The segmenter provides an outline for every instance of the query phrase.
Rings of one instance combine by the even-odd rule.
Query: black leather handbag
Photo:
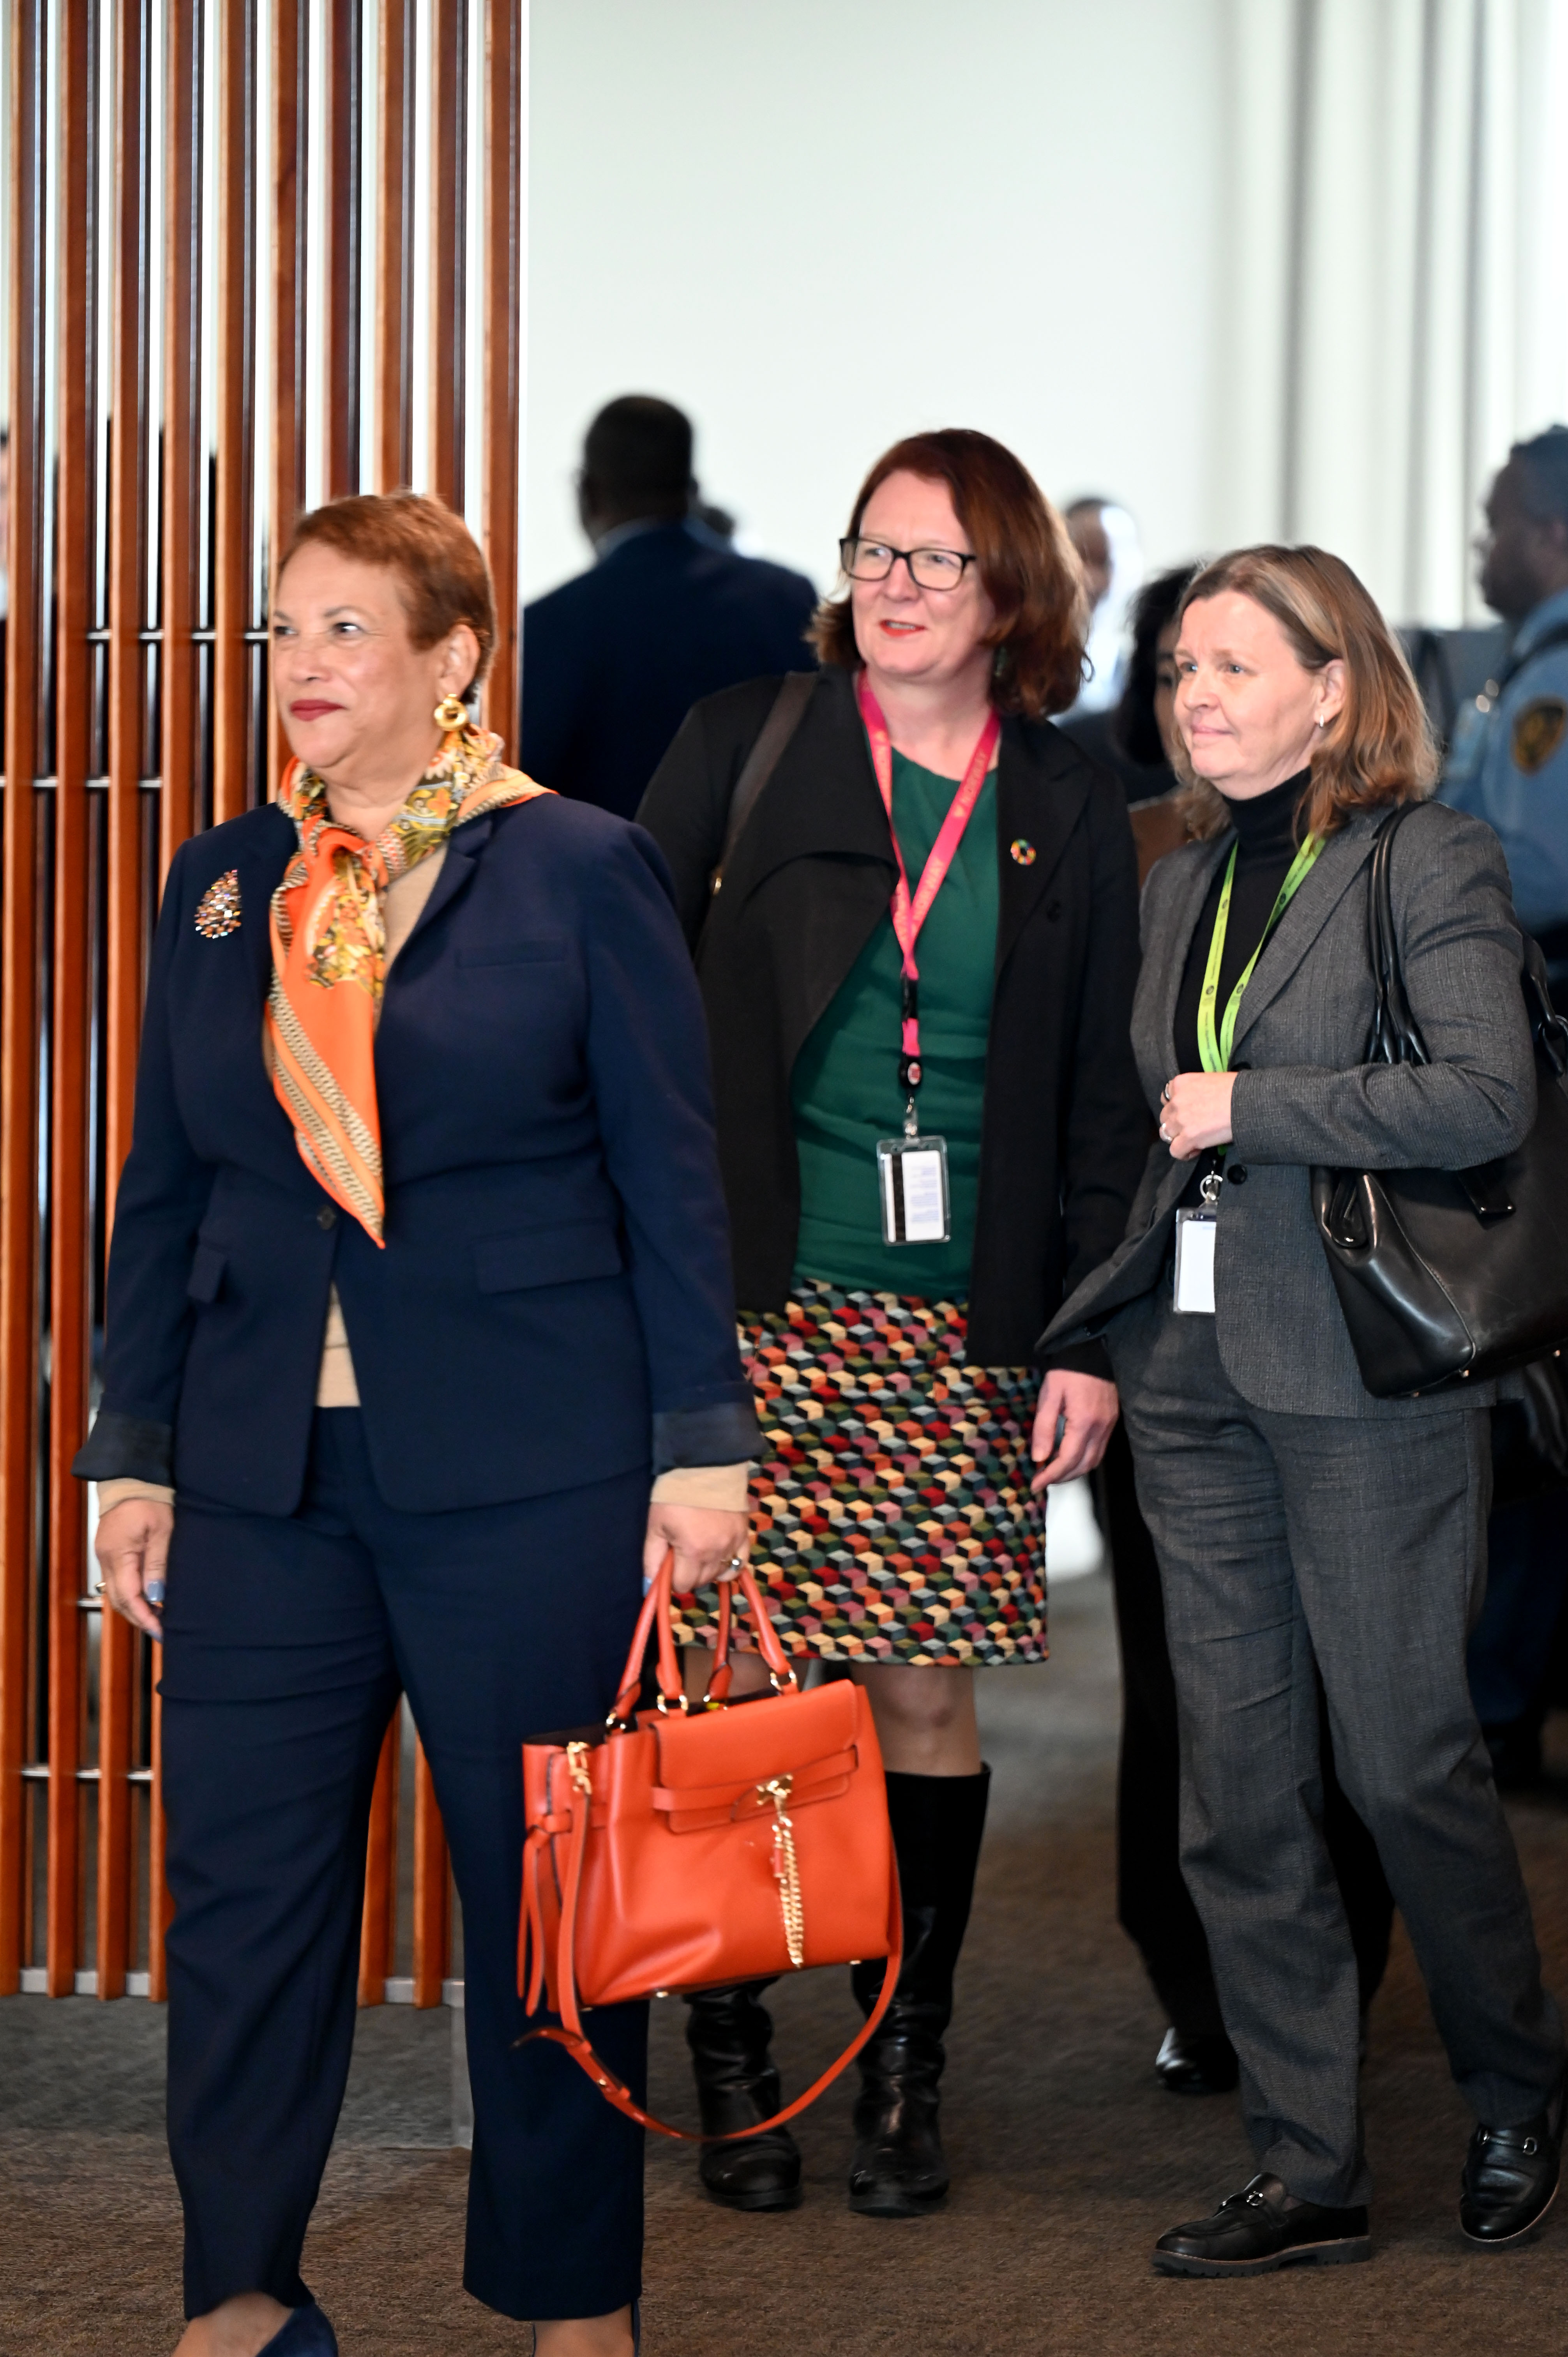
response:
[[[1527,935],[1521,982],[1534,1044],[1538,1092],[1538,1119],[1521,1146],[1496,1161],[1465,1170],[1313,1170],[1314,1213],[1364,1383],[1375,1398],[1402,1397],[1499,1375],[1551,1355],[1568,1343],[1568,1025],[1552,1008],[1541,952]],[[1423,1063],[1430,1060],[1404,991],[1390,885],[1391,852],[1403,807],[1380,827],[1369,869],[1369,930],[1378,1002],[1366,1060]]]

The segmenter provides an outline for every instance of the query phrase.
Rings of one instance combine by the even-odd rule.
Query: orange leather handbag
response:
[[[518,1986],[531,2015],[545,1997],[561,2022],[527,2034],[564,2045],[621,2112],[667,2136],[689,2136],[648,2114],[596,2053],[581,2022],[584,2009],[887,1955],[880,2003],[838,2061],[774,2119],[784,2123],[812,2103],[870,2039],[892,1998],[901,1959],[901,1914],[879,1749],[865,1692],[847,1680],[801,1692],[748,1566],[738,1575],[773,1690],[730,1704],[731,1582],[722,1583],[714,1670],[702,1706],[687,1706],[670,1622],[673,1555],[668,1556],[643,1605],[618,1698],[605,1726],[526,1742],[522,1752],[526,1824]],[[658,1628],[658,1707],[634,1714],[649,1634]]]

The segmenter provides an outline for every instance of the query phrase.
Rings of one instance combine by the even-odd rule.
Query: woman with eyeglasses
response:
[[[1045,1490],[1097,1464],[1118,1413],[1109,1363],[1094,1343],[1036,1362],[1035,1342],[1072,1284],[1121,1239],[1147,1135],[1127,1039],[1138,942],[1133,851],[1122,790],[1047,723],[1078,692],[1087,613],[1079,572],[1061,522],[1015,457],[983,434],[945,430],[900,441],[872,468],[840,544],[844,582],[812,624],[822,670],[812,682],[761,679],[697,705],[654,778],[639,816],[668,856],[707,1006],[746,1360],[764,1422],[764,1458],[751,1480],[754,1549],[786,1645],[850,1674],[867,1689],[884,1752],[906,1915],[905,1962],[895,2003],[862,2058],[850,2206],[901,2218],[939,2206],[950,2181],[938,2131],[938,2085],[987,1803],[972,1692],[974,1668],[1046,1658]],[[757,1986],[694,2000],[688,2023],[706,2136],[763,2127],[738,2146],[703,2147],[702,2179],[712,2198],[741,2209],[782,2209],[800,2200],[800,2158],[789,2133],[764,2127],[780,2100]],[[695,1649],[713,1645],[714,1619],[693,1596],[682,1631]],[[871,2010],[883,1965],[855,1968],[856,1998]],[[773,767],[756,798],[759,740]]]

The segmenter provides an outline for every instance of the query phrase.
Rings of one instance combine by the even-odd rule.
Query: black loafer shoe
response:
[[[1334,2265],[1366,2261],[1371,2255],[1366,2208],[1335,2209],[1303,2201],[1287,2208],[1287,2188],[1275,2177],[1260,2173],[1241,2191],[1227,2199],[1211,2216],[1180,2225],[1161,2237],[1153,2255],[1155,2270],[1163,2274],[1206,2276],[1254,2276],[1294,2265]]]
[[[1239,2067],[1236,2052],[1223,2033],[1186,2038],[1174,2027],[1167,2029],[1154,2065],[1161,2085],[1173,2093],[1201,2096],[1229,2093],[1238,2085]]]
[[[1466,2238],[1477,2246],[1499,2249],[1530,2236],[1544,2217],[1556,2194],[1560,2172],[1564,2110],[1568,2083],[1562,2083],[1547,2109],[1529,2121],[1507,2128],[1477,2126],[1471,2138],[1462,2175],[1459,2222]]]

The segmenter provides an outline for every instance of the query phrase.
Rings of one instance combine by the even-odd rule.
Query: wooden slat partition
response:
[[[414,152],[414,0],[381,0],[379,48],[377,190],[379,220],[376,290],[373,488],[385,493],[412,479],[412,348]]]
[[[266,693],[266,603],[280,551],[305,500],[414,479],[467,512],[492,561],[500,625],[486,715],[510,740],[516,722],[524,0],[8,0],[6,132],[9,479],[0,925],[0,1990],[162,1995],[166,1921],[156,1663],[128,1625],[99,1609],[88,1555],[86,1496],[69,1470],[91,1410],[115,1185],[130,1140],[146,961],[163,878],[188,834],[247,811],[273,790],[282,748]],[[451,1875],[429,1767],[416,1743],[405,1784],[401,1714],[383,1743],[372,1811],[361,1953],[360,1998],[439,2003],[451,1969]],[[473,305],[481,306],[483,363],[467,374]],[[310,248],[311,187],[319,192],[320,248]],[[414,204],[416,158],[428,176],[429,204]]]
[[[326,263],[324,471],[326,495],[335,498],[359,490],[360,468],[360,300],[363,233],[360,216],[363,30],[360,0],[330,0],[326,27]]]
[[[81,1935],[81,1795],[77,1772],[82,1762],[86,1500],[70,1470],[89,1407],[89,1077],[91,1005],[88,775],[91,753],[92,549],[95,479],[91,429],[91,349],[86,278],[79,275],[60,288],[58,360],[57,601],[49,1257],[50,1410],[48,1468],[48,1873],[44,1970],[50,1996],[72,1994]],[[87,252],[95,161],[97,6],[84,2],[67,12],[61,29],[59,119],[84,126],[62,152],[57,215],[59,247],[66,253]]]
[[[522,19],[521,0],[489,0],[487,14],[484,284],[484,511],[486,553],[495,586],[498,625],[496,650],[486,694],[486,721],[510,746],[518,742],[520,453],[515,424],[521,410],[521,325],[517,295],[525,274],[521,236]]]
[[[122,0],[115,29],[113,287],[111,418],[106,936],[105,1103],[107,1215],[112,1225],[114,1187],[130,1145],[141,1012],[145,931],[141,777],[145,751],[145,676],[147,472],[147,326],[145,299],[147,238],[148,0]],[[130,1957],[134,1890],[133,1791],[134,1699],[141,1637],[115,1614],[104,1612],[100,1643],[96,1940],[97,1995],[105,1999],[124,1995]]]
[[[5,796],[0,849],[4,873],[0,901],[0,1995],[18,1987],[27,1921],[27,1848],[22,1769],[30,1747],[30,1570],[34,1560],[37,1374],[37,1060],[36,795],[38,702],[38,556],[43,362],[40,314],[45,190],[41,86],[46,28],[43,0],[11,0],[8,268],[15,299],[11,317],[7,670],[5,726]]]
[[[257,55],[256,0],[222,0],[217,111],[220,221],[207,227],[218,239],[216,469],[215,473],[212,816],[215,823],[241,814],[249,802],[252,662],[245,634],[253,619],[255,585],[252,546],[254,385]]]

